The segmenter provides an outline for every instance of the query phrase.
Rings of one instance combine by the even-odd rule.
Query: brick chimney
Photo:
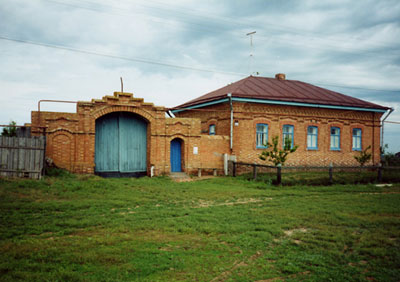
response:
[[[286,75],[283,73],[279,73],[275,75],[275,78],[279,80],[285,80],[286,79]]]

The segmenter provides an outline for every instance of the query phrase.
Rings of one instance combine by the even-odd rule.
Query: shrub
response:
[[[286,138],[284,141],[285,143],[282,149],[279,149],[279,137],[275,135],[272,139],[272,144],[268,142],[267,141],[267,146],[270,148],[264,151],[263,151],[259,157],[261,160],[268,161],[272,162],[275,166],[281,165],[283,166],[287,159],[287,156],[291,153],[295,152],[299,146],[295,145],[292,149],[291,144],[292,140],[290,138]]]
[[[17,135],[16,132],[17,131],[16,128],[16,122],[14,121],[12,121],[10,122],[8,127],[4,127],[2,132],[1,136],[10,137],[15,137]]]
[[[360,166],[364,166],[364,164],[368,162],[372,157],[372,153],[367,151],[372,147],[370,146],[368,146],[365,150],[361,151],[360,151],[358,155],[357,155],[353,157],[359,162]]]

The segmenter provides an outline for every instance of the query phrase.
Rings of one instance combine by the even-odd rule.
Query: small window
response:
[[[358,128],[354,128],[352,134],[352,149],[355,151],[361,151],[362,149],[362,130]]]
[[[292,125],[284,125],[283,128],[283,146],[284,148],[287,139],[289,139],[291,142],[291,148],[293,148],[294,142],[294,126]]]
[[[209,135],[215,135],[216,133],[215,128],[215,124],[211,124],[209,127]]]
[[[331,127],[331,132],[330,136],[331,140],[330,141],[330,149],[333,150],[340,150],[340,128],[335,127]]]
[[[256,147],[259,148],[267,148],[268,136],[268,125],[266,124],[257,124],[256,127]]]
[[[318,148],[318,127],[314,126],[309,126],[307,130],[307,149],[312,150],[317,150]]]

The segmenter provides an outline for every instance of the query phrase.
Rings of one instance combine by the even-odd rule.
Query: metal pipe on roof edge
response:
[[[38,112],[40,112],[40,106],[41,102],[50,102],[65,103],[78,103],[78,101],[73,101],[57,100],[39,100],[38,103]]]
[[[232,154],[233,146],[233,108],[232,99],[232,95],[233,94],[229,93],[227,95],[229,99],[230,105],[230,148]]]
[[[77,104],[79,102],[77,101],[72,101],[56,100],[48,100],[44,99],[46,100],[39,100],[38,103],[38,124],[40,124],[40,116],[41,112],[40,107],[41,102],[51,102],[68,103],[73,103]],[[37,128],[42,128],[42,126],[37,126]],[[44,128],[46,128],[45,126]]]
[[[381,127],[381,143],[380,146],[382,151],[384,144],[384,125],[385,121],[394,110],[394,108],[390,108],[388,113],[385,118],[384,117],[381,123],[382,124]]]

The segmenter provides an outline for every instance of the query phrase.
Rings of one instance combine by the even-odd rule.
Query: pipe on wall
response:
[[[230,149],[232,153],[233,147],[233,108],[232,99],[232,95],[233,94],[229,93],[227,95],[229,99],[230,107]]]
[[[386,115],[385,119],[384,117],[381,123],[381,143],[380,145],[382,149],[384,145],[384,125],[385,121],[394,110],[394,108],[390,108],[389,111],[390,112]]]

